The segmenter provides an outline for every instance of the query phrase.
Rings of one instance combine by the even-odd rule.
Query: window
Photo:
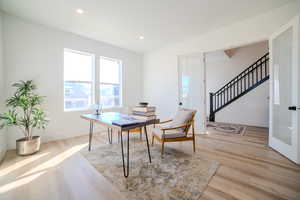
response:
[[[104,57],[100,57],[99,61],[99,65],[96,66],[95,61],[95,56],[92,54],[68,49],[64,49],[64,111],[83,110],[91,108],[91,105],[96,102],[100,104],[105,108],[112,107],[118,107],[122,106],[122,61],[120,60]]]
[[[104,108],[111,107],[117,107],[122,105],[122,73],[122,62],[119,60],[104,57],[100,57],[100,89],[100,103]]]
[[[86,109],[90,107],[94,101],[93,95],[94,87],[94,55],[88,53],[65,49],[64,52],[64,110],[77,110]]]

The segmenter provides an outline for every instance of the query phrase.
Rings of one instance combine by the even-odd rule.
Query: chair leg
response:
[[[161,157],[163,157],[164,153],[164,141],[162,141],[162,146],[161,153]]]
[[[193,140],[193,148],[195,154],[195,137],[194,126],[194,122],[192,122],[192,126]]]
[[[152,147],[154,144],[154,135],[152,133]]]
[[[193,148],[195,154],[195,149],[196,151],[195,146],[195,136],[193,139]]]

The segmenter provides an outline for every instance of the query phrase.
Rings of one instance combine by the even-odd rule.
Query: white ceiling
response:
[[[283,5],[292,0],[0,0],[1,9],[5,12],[43,24],[48,25],[93,39],[106,42],[111,44],[138,52],[147,52],[171,43],[195,36],[217,29],[222,26],[230,24],[240,20],[254,16]],[[79,15],[75,11],[78,7],[85,11],[83,15]],[[141,35],[145,36],[144,40],[137,39]]]

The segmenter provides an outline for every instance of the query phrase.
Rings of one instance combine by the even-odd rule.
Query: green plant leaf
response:
[[[31,130],[32,128],[45,129],[49,121],[46,116],[46,114],[41,107],[44,97],[34,93],[36,86],[31,79],[27,81],[20,81],[11,85],[17,88],[13,96],[6,100],[6,104],[9,109],[9,111],[0,115],[0,122],[3,124],[0,124],[0,128],[11,126],[17,126],[24,131],[25,129],[25,136],[30,138]]]
[[[33,82],[33,80],[29,80],[27,81],[20,81],[16,83],[15,82],[12,86],[17,88],[16,94],[21,96],[23,95],[27,95],[31,93],[36,89],[36,85]]]
[[[9,110],[9,111],[0,115],[0,121],[4,122],[0,125],[0,127],[1,129],[5,127],[6,126],[17,126],[18,124],[18,119],[17,114],[15,110]]]
[[[46,117],[46,115],[44,111],[40,108],[36,108],[32,110],[33,118],[33,125],[32,125],[34,128],[45,129],[47,124],[48,124],[49,120]]]

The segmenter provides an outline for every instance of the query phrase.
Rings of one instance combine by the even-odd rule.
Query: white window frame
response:
[[[84,108],[80,108],[76,109],[77,108],[70,109],[66,109],[65,106],[65,90],[64,85],[65,81],[64,79],[65,71],[65,67],[64,65],[63,72],[63,107],[65,112],[76,111],[83,111],[90,110],[92,105],[95,103],[95,97],[97,94],[96,95],[95,85],[96,81],[95,76],[96,67],[95,62],[95,54],[87,52],[80,51],[66,48],[64,48],[63,54],[63,56],[65,52],[69,52],[83,55],[92,57],[92,81],[78,81],[74,80],[71,82],[82,83],[91,83],[91,104]],[[65,60],[64,56],[63,57]],[[64,61],[63,62],[64,64]]]
[[[101,100],[101,95],[100,88],[101,84],[108,85],[118,85],[120,88],[120,95],[119,100],[120,98],[120,104],[117,106],[106,106],[102,108],[104,109],[117,108],[121,108],[123,105],[123,67],[122,60],[114,58],[102,56],[100,56],[98,60],[99,65],[98,74],[98,86],[97,93],[98,91],[97,97],[98,97],[97,101],[100,105],[101,103],[100,98]],[[105,59],[115,61],[119,64],[119,82],[118,84],[114,83],[101,82],[100,77],[100,67],[101,69],[100,61],[101,59]]]

